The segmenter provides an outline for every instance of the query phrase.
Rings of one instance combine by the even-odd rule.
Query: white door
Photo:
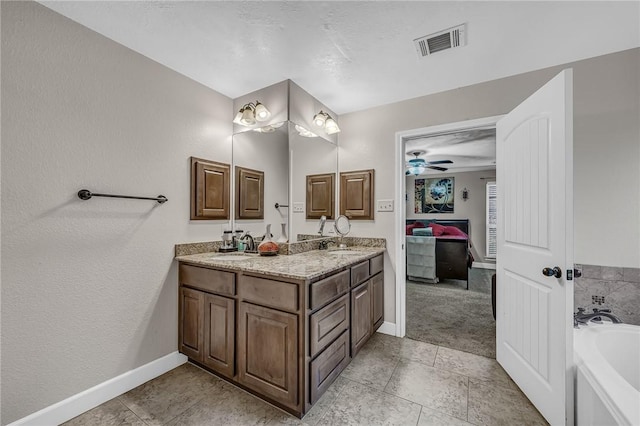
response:
[[[567,272],[573,273],[573,154],[573,109],[572,70],[564,70],[497,123],[498,246],[497,267],[497,360],[518,385],[551,425],[573,425],[573,381],[572,377],[573,341],[573,282]]]

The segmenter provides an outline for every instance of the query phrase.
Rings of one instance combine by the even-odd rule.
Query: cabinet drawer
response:
[[[353,287],[367,279],[369,276],[369,260],[360,263],[352,267],[351,268],[351,286]]]
[[[369,270],[370,276],[372,276],[383,270],[384,264],[384,259],[382,254],[370,259],[370,272]]]
[[[340,373],[348,364],[350,360],[349,354],[348,331],[345,331],[341,336],[314,360],[310,364],[311,386],[310,401],[313,405],[326,390]]]
[[[238,293],[241,298],[259,305],[294,312],[298,311],[298,285],[296,284],[256,277],[241,275],[239,279],[238,288]]]
[[[345,294],[344,296],[310,316],[310,347],[311,357],[314,356],[344,331],[349,328],[350,321],[349,308],[349,295]]]
[[[310,309],[315,310],[336,297],[348,290],[349,286],[350,273],[348,269],[344,271],[312,284],[310,287]]]
[[[206,291],[231,296],[235,295],[235,275],[234,273],[180,264],[179,267],[179,283],[185,285]]]

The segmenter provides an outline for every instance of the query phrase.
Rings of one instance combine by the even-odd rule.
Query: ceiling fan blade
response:
[[[447,168],[440,167],[428,165],[427,168],[436,170],[441,171],[446,171],[449,169]]]
[[[436,161],[430,161],[426,163],[428,164],[453,164],[453,161],[449,160],[438,160]]]

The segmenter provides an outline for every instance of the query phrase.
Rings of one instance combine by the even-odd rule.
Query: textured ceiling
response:
[[[416,157],[411,152],[420,151],[419,157],[428,162],[443,160],[451,160],[453,164],[437,164],[438,167],[448,168],[448,173],[484,170],[495,170],[496,150],[496,128],[484,128],[457,132],[411,140],[406,142],[406,161]],[[437,174],[442,172],[428,169],[422,174]]]
[[[551,2],[437,2],[433,1],[321,2],[251,2],[241,1],[219,2],[156,2],[44,1],[44,5],[94,30],[231,98],[239,96],[286,79],[291,79],[339,114],[355,111],[582,59],[640,46],[640,4],[636,2],[587,1]],[[412,39],[467,22],[467,45],[419,60]]]

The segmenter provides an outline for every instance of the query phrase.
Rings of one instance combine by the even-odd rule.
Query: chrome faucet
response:
[[[319,250],[327,250],[330,243],[331,244],[337,244],[335,241],[331,240],[324,240],[319,243]]]
[[[255,243],[254,238],[249,234],[248,230],[244,235],[240,237],[240,240],[244,241],[246,243],[246,247],[245,252],[257,252]]]
[[[613,323],[617,324],[624,323],[621,319],[616,316],[612,314],[610,309],[606,309],[600,310],[596,308],[593,309],[593,313],[585,313],[585,308],[578,308],[578,312],[574,314],[574,327],[578,327],[579,324],[587,325],[591,321],[598,323],[602,322],[601,321],[601,317],[609,318]]]

